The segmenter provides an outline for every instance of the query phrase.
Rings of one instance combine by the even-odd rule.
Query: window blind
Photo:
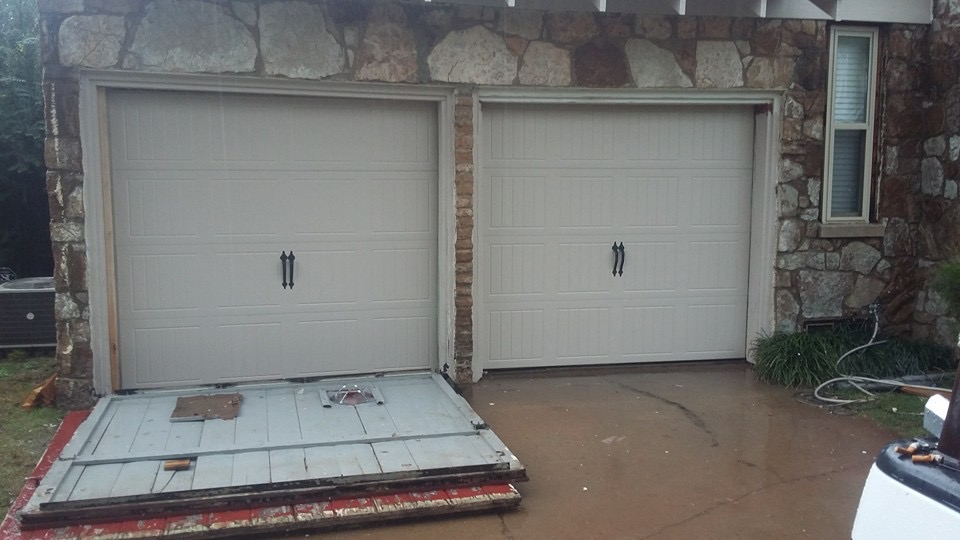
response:
[[[863,181],[865,130],[836,130],[834,134],[833,147],[831,204],[831,215],[839,217],[859,216],[861,212]]]
[[[866,114],[867,94],[869,83],[870,51],[871,45],[869,37],[851,36],[838,36],[835,60],[834,103],[834,123],[860,123],[866,121]]]

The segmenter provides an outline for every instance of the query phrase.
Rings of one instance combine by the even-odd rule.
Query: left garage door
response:
[[[107,99],[117,330],[122,388],[140,388],[431,368],[436,363],[437,105],[423,102],[116,90]],[[295,253],[293,268],[281,262],[281,255]]]

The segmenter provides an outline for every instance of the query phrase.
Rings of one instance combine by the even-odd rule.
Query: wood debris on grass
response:
[[[22,408],[29,411],[38,406],[45,405],[51,406],[55,403],[56,393],[55,381],[57,377],[56,373],[49,377],[42,383],[31,391],[22,403]]]

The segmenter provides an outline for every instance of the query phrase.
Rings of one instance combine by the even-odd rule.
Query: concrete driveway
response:
[[[748,364],[735,362],[489,375],[467,391],[467,399],[529,469],[530,482],[516,486],[525,498],[518,512],[470,516],[342,532],[324,538],[396,538],[631,539],[846,539],[849,535],[863,483],[876,454],[893,436],[862,418],[833,415],[826,410],[796,401],[793,391],[758,382]]]

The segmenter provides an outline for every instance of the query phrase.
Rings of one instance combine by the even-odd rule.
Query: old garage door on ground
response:
[[[107,101],[121,387],[135,388],[429,368],[436,364],[437,106],[430,102],[147,91],[110,91]],[[283,288],[282,253],[294,252],[293,287]]]
[[[612,106],[485,104],[482,110],[481,176],[477,214],[479,231],[477,278],[480,299],[478,353],[486,369],[638,362],[741,358],[745,356],[754,124],[753,107]],[[615,249],[622,243],[624,256],[614,275]]]

